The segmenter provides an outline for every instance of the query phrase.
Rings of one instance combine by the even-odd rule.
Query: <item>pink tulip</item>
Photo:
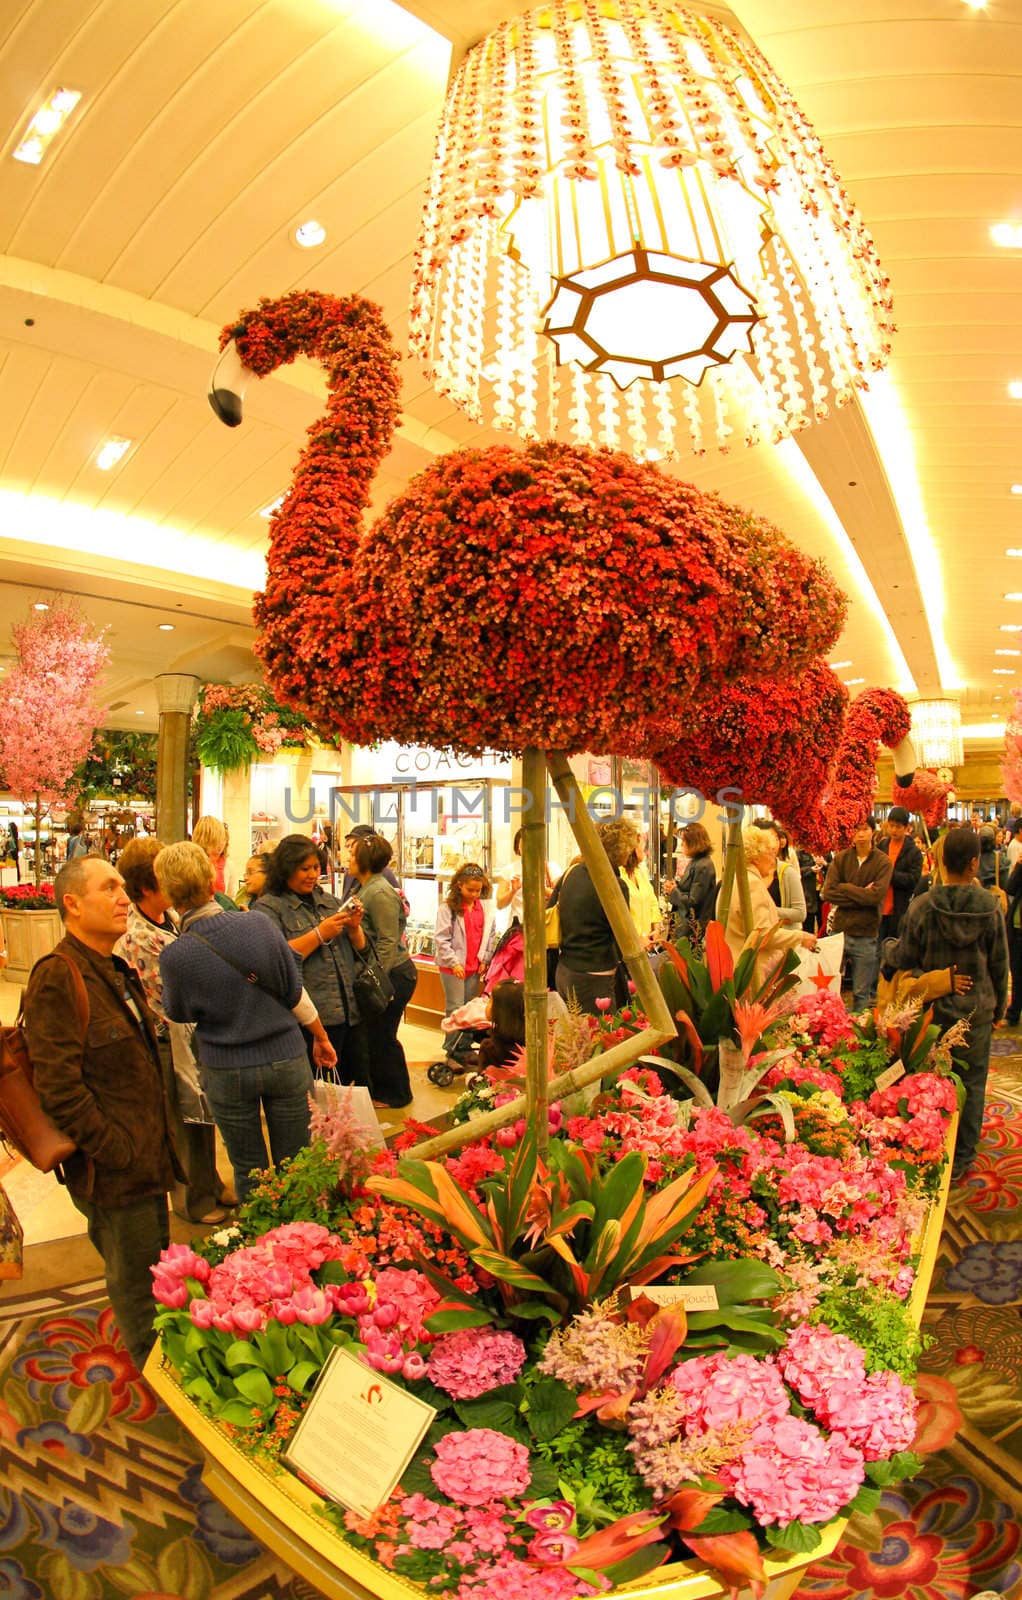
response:
[[[427,1364],[424,1358],[417,1352],[408,1352],[404,1358],[402,1369],[402,1376],[409,1381],[416,1381],[421,1379],[425,1376],[427,1369]]]
[[[189,1312],[191,1320],[194,1326],[200,1329],[206,1330],[214,1326],[216,1314],[216,1308],[213,1302],[207,1299],[200,1299],[196,1298],[191,1301]]]
[[[318,1325],[328,1320],[332,1312],[332,1306],[326,1294],[322,1290],[309,1286],[296,1291],[292,1298],[291,1303],[295,1308],[299,1320],[305,1325]]]
[[[519,1136],[515,1131],[515,1127],[506,1125],[497,1130],[495,1137],[497,1143],[501,1148],[509,1149],[515,1146],[518,1142]]]
[[[598,1011],[603,1012],[609,1012],[612,1008],[612,1000],[607,997],[596,998],[595,1005]]]
[[[377,1304],[372,1313],[372,1321],[377,1328],[384,1329],[390,1328],[398,1321],[399,1311],[395,1305],[381,1302]]]
[[[153,1293],[156,1300],[170,1309],[180,1309],[187,1303],[190,1297],[186,1282],[173,1276],[166,1276],[154,1268]]]
[[[230,1318],[235,1330],[240,1333],[248,1333],[259,1331],[264,1325],[264,1318],[261,1310],[250,1303],[242,1302],[234,1306],[230,1314]]]
[[[524,1520],[529,1527],[541,1532],[564,1532],[571,1528],[575,1518],[575,1508],[566,1501],[557,1501],[545,1506],[539,1505],[532,1506],[525,1514]]]
[[[571,1560],[579,1546],[579,1539],[566,1531],[549,1531],[538,1533],[528,1547],[528,1554],[534,1560],[543,1564],[560,1564]]]

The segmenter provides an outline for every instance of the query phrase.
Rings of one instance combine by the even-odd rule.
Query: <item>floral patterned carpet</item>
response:
[[[98,1281],[20,1300],[12,1284],[0,1300],[0,1598],[14,1600],[318,1600],[318,1591],[267,1554],[203,1487],[198,1450],[133,1373]],[[967,1183],[953,1190],[925,1325],[933,1340],[923,1359],[924,1430],[931,1449],[924,1472],[913,1483],[885,1493],[875,1514],[854,1519],[833,1556],[812,1566],[799,1592],[816,1600],[967,1600],[981,1592],[1022,1600],[1022,1041],[997,1038],[981,1154]]]
[[[885,1492],[876,1514],[854,1518],[832,1558],[812,1566],[798,1593],[818,1600],[964,1600],[986,1590],[1013,1600],[1022,1596],[1022,1052],[1022,1040],[1002,1036],[995,1041],[980,1154],[966,1182],[952,1190],[924,1325],[933,1342],[923,1356],[920,1382],[926,1445],[933,1450],[921,1475],[898,1490]]]

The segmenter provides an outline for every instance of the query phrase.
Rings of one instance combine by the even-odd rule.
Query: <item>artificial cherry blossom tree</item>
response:
[[[1022,690],[1016,690],[1014,698],[1014,703],[1005,730],[1005,752],[1002,767],[1002,781],[1007,798],[1012,802],[1022,801]]]
[[[88,752],[94,731],[105,711],[98,698],[98,686],[110,655],[101,635],[94,632],[76,605],[60,599],[44,611],[31,611],[25,621],[11,629],[16,658],[0,682],[0,769],[6,787],[35,810],[34,876],[37,886],[41,880],[41,826],[45,808],[67,797],[75,770]]]

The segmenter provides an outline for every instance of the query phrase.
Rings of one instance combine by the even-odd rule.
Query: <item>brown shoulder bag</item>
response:
[[[0,1028],[0,1140],[17,1151],[39,1170],[45,1172],[57,1171],[76,1149],[75,1143],[54,1124],[42,1107],[34,1082],[34,1075],[25,1035],[22,1003],[16,1024]],[[71,969],[77,1010],[84,1037],[89,1021],[89,1003],[81,972],[73,960],[61,951],[54,951]]]

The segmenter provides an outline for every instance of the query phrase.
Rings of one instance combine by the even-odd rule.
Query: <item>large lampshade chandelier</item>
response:
[[[935,768],[954,768],[960,766],[964,759],[959,701],[948,698],[939,698],[930,700],[919,700],[910,705],[912,737],[924,767]]]
[[[718,20],[697,17],[662,0],[553,0],[505,23],[468,53],[449,91],[439,134],[417,252],[410,331],[411,345],[436,387],[476,419],[530,437],[560,434],[653,456],[675,455],[680,435],[696,448],[781,435],[810,423],[850,397],[886,359],[891,310],[887,287],[871,239],[795,101],[756,48]]]

